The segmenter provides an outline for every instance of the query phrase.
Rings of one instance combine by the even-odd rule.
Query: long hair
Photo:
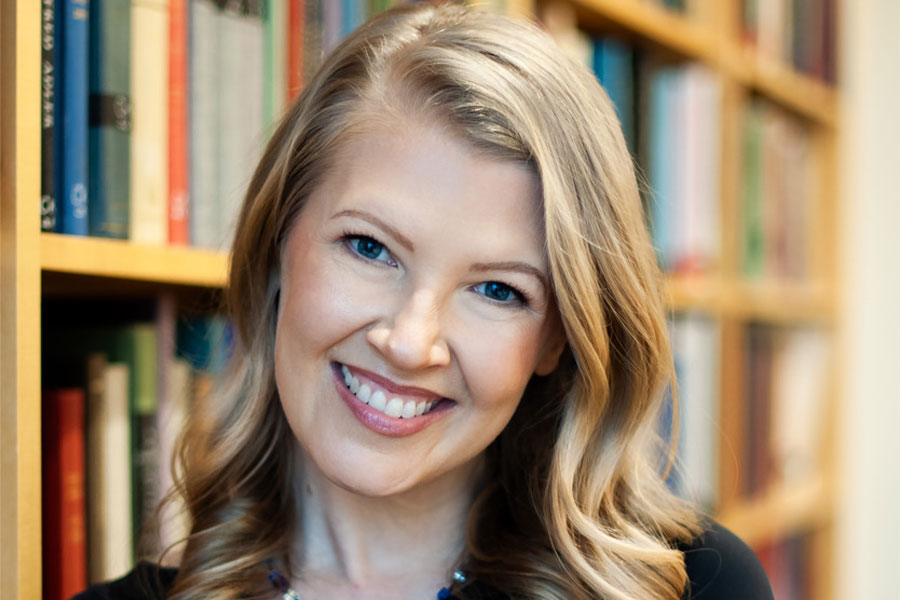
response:
[[[657,423],[665,388],[674,382],[661,277],[644,223],[635,173],[610,101],[590,72],[566,58],[547,35],[531,24],[453,6],[417,5],[383,12],[353,33],[329,55],[279,124],[253,176],[241,210],[233,245],[227,303],[235,327],[236,349],[226,376],[192,419],[179,447],[179,489],[193,523],[171,598],[252,597],[266,593],[263,560],[274,556],[288,564],[298,522],[291,459],[292,436],[279,403],[273,377],[275,320],[278,306],[280,257],[288,231],[312,191],[328,173],[337,148],[346,137],[375,123],[401,123],[412,114],[438,122],[479,152],[528,166],[539,178],[550,278],[568,343],[558,368],[551,376],[533,377],[511,422],[487,450],[487,482],[470,510],[467,541],[469,575],[515,598],[678,599],[687,581],[682,556],[675,546],[697,534],[700,519],[691,506],[668,492],[661,472],[671,458],[658,438]]]

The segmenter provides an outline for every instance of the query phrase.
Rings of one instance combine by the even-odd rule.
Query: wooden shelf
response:
[[[228,269],[228,256],[223,253],[187,247],[142,245],[126,241],[45,233],[40,235],[40,262],[42,271],[147,282],[211,288],[220,288],[226,286]]]
[[[833,490],[824,476],[818,476],[807,481],[789,486],[776,487],[763,496],[742,502],[734,506],[725,508],[717,515],[717,519],[726,527],[731,530],[749,545],[755,547],[827,524],[833,513]]]
[[[668,308],[675,312],[697,311],[715,316],[726,316],[746,320],[755,320],[772,323],[829,323],[834,319],[835,310],[830,300],[831,296],[824,286],[778,282],[725,282],[713,275],[670,275],[666,281]]]
[[[640,37],[654,45],[682,57],[715,63],[717,55],[717,39],[709,29],[700,25],[692,18],[673,11],[658,3],[641,0],[626,3],[619,0],[580,0],[574,3],[581,28],[590,28],[611,25]]]
[[[825,286],[804,283],[800,284],[785,282],[748,282],[744,281],[727,285],[722,300],[724,312],[744,319],[776,323],[821,323],[828,324],[833,321],[835,312],[831,300],[831,296]]]
[[[838,103],[836,91],[827,84],[812,77],[798,72],[789,66],[761,55],[751,47],[739,47],[735,45],[732,51],[733,59],[726,62],[732,75],[742,84],[807,119],[828,127],[834,127],[838,117]]]
[[[722,293],[720,281],[715,276],[695,275],[669,275],[666,286],[668,307],[675,312],[696,311],[713,314],[718,314],[722,312]]]

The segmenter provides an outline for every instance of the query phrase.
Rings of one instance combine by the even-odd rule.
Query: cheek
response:
[[[467,336],[467,351],[458,354],[470,391],[475,399],[481,399],[485,409],[505,407],[510,409],[510,414],[515,409],[527,383],[534,372],[541,340],[540,328],[531,324],[501,332],[495,330],[492,335],[486,335],[484,329],[473,331]]]

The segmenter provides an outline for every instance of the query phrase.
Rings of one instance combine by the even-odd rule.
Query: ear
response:
[[[554,315],[554,317],[548,325],[541,351],[534,371],[536,375],[543,376],[549,375],[557,368],[560,357],[567,343],[567,338],[560,319],[558,315]]]

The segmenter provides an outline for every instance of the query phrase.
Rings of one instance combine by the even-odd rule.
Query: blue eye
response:
[[[514,288],[501,282],[493,281],[489,281],[476,286],[476,290],[488,299],[501,304],[525,304],[524,296]]]
[[[392,266],[396,264],[383,244],[371,237],[359,235],[349,235],[344,238],[346,243],[354,253],[366,259],[386,263]]]
[[[377,259],[384,249],[383,245],[373,239],[364,237],[360,237],[355,240],[355,247],[358,253],[370,259]]]

